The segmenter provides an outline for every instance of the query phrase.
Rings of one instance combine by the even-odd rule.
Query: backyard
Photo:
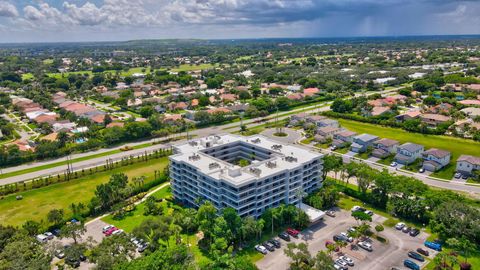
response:
[[[149,161],[121,167],[113,170],[99,173],[78,178],[78,179],[65,182],[2,197],[0,201],[0,224],[7,225],[20,225],[29,220],[42,221],[51,209],[64,209],[68,215],[70,212],[69,206],[73,202],[86,204],[94,194],[95,189],[97,185],[107,182],[112,174],[122,172],[128,175],[131,180],[133,177],[146,176],[146,182],[153,180],[155,170],[162,171],[168,165],[168,157],[150,160]],[[22,196],[23,200],[15,200],[18,195]]]

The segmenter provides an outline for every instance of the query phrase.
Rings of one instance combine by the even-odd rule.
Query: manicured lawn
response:
[[[450,180],[451,180],[455,172],[456,168],[456,164],[452,162],[451,161],[448,165],[439,171],[432,173],[431,176],[434,177]]]
[[[0,179],[11,177],[24,174],[42,170],[51,168],[59,166],[66,165],[68,161],[64,161],[56,162],[54,163],[37,166],[26,169],[16,171],[7,173],[0,175]],[[117,149],[115,150],[105,152],[77,158],[71,160],[72,163],[78,162],[109,155],[119,153],[124,151],[122,151]],[[153,145],[150,143],[143,143],[145,144],[136,145],[131,148],[135,149],[138,149],[147,147]]]
[[[342,126],[352,131],[360,133],[369,133],[384,138],[388,138],[397,140],[401,143],[410,142],[424,145],[425,149],[433,148],[437,148],[449,151],[452,153],[451,163],[453,167],[455,167],[457,158],[462,154],[478,156],[480,152],[480,142],[447,136],[431,135],[425,135],[418,133],[412,133],[399,129],[377,125],[342,119],[338,119]],[[440,178],[451,179],[453,175],[454,168],[445,168],[446,172],[439,171],[436,175],[440,174]],[[450,172],[452,175],[448,177]]]
[[[209,69],[215,66],[211,64],[204,64],[196,65],[184,64],[182,65],[181,65],[177,68],[173,68],[172,71],[176,72],[185,71],[200,70]]]
[[[390,165],[394,160],[394,155],[391,155],[383,159],[381,159],[378,161],[376,162],[384,165],[390,166]]]
[[[345,154],[349,151],[349,148],[347,147],[343,147],[345,148],[342,148],[334,150],[334,151],[338,153]]]
[[[70,213],[69,205],[73,202],[77,203],[81,202],[85,204],[93,197],[96,186],[102,183],[107,182],[112,174],[122,172],[127,174],[129,178],[141,176],[146,176],[148,181],[153,179],[155,170],[162,170],[168,165],[168,157],[155,159],[122,167],[109,171],[86,176],[67,182],[56,184],[41,188],[6,196],[0,201],[0,224],[7,225],[21,225],[27,220],[33,220],[40,221],[45,218],[47,214],[51,209],[58,208],[62,208],[67,214]],[[16,195],[23,195],[23,200],[16,201]]]
[[[117,227],[122,229],[127,232],[132,232],[134,228],[139,226],[143,221],[150,218],[155,218],[152,216],[144,216],[145,203],[140,203],[142,204],[137,205],[135,210],[133,211],[123,219],[119,220],[114,220],[113,215],[109,215],[103,218],[102,217],[102,221],[113,225]],[[158,191],[151,196],[153,196],[159,199],[164,198],[171,196],[171,189],[169,185],[168,185]],[[165,214],[167,211],[166,202],[161,203],[164,208]]]

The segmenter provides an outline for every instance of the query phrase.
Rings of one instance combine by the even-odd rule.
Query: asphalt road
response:
[[[74,170],[82,169],[86,169],[97,166],[104,163],[107,159],[118,160],[133,155],[137,155],[146,151],[150,152],[160,148],[168,148],[169,145],[158,144],[143,148],[120,153],[113,154],[97,158],[90,159],[73,163]],[[292,113],[301,112],[306,112],[315,113],[330,110],[328,105],[332,102],[326,102],[324,103],[300,108],[287,112],[282,112],[278,118],[273,115],[251,119],[244,120],[243,124],[249,127],[249,128],[267,123],[272,123],[278,120],[282,120],[290,117]],[[25,174],[0,179],[0,185],[10,184],[27,180],[37,178],[64,173],[67,168],[66,164],[52,168],[40,170]],[[194,135],[198,137],[202,137],[214,134],[233,132],[240,129],[240,121],[219,126],[216,126],[193,130],[189,132],[189,135]],[[102,149],[90,152],[70,155],[70,159],[74,159],[99,154],[122,148],[126,145],[133,146],[154,142],[166,138],[157,138],[131,143],[112,148]],[[67,159],[63,157],[61,158],[43,161],[38,161],[13,167],[1,169],[1,173],[6,173],[13,172],[39,166],[61,162]],[[386,94],[394,92],[399,88],[369,93],[365,94],[367,95],[379,93]],[[357,93],[356,96],[362,95],[362,93]],[[185,133],[176,135],[187,135]]]

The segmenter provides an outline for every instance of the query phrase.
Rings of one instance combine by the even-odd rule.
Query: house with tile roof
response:
[[[424,151],[424,146],[422,145],[417,144],[413,143],[405,143],[397,147],[397,153],[395,156],[395,161],[400,164],[407,165],[411,164],[411,163],[415,162],[416,159],[422,158],[422,154]]]
[[[466,155],[462,155],[457,159],[456,170],[456,171],[461,173],[465,175],[471,175],[473,171],[480,170],[480,157],[476,156]]]
[[[333,138],[332,145],[338,147],[336,148],[341,148],[353,142],[353,138],[357,135],[357,133],[352,131],[346,130],[334,134]]]
[[[356,153],[362,153],[367,151],[368,147],[373,146],[374,142],[378,140],[378,136],[373,135],[364,133],[353,138],[353,141],[350,147],[351,151],[355,152]]]
[[[379,158],[385,158],[397,152],[397,147],[399,144],[399,142],[395,140],[384,138],[379,140],[375,141],[373,145],[375,149],[372,152],[372,156]]]
[[[427,171],[429,171],[434,172],[439,170],[449,164],[451,157],[451,153],[448,151],[443,150],[434,148],[432,148],[422,153],[424,154],[422,154],[424,160],[423,163],[423,168]]]
[[[422,122],[426,123],[429,127],[433,127],[433,128],[440,124],[445,123],[452,120],[453,119],[449,116],[447,116],[439,114],[422,114],[420,117]]]

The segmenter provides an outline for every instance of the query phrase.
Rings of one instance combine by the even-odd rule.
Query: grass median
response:
[[[142,162],[131,165],[125,166],[109,171],[94,174],[78,178],[78,179],[28,191],[14,194],[3,197],[0,201],[0,224],[7,225],[20,225],[29,220],[41,221],[45,219],[48,212],[52,209],[64,209],[68,215],[70,212],[69,206],[73,203],[82,203],[87,204],[94,194],[97,185],[107,182],[112,174],[122,172],[128,175],[129,179],[133,177],[146,176],[146,183],[154,179],[154,170],[161,171],[168,165],[168,158],[165,157],[157,159],[152,159],[146,162]],[[18,195],[22,196],[23,200],[15,200]]]

